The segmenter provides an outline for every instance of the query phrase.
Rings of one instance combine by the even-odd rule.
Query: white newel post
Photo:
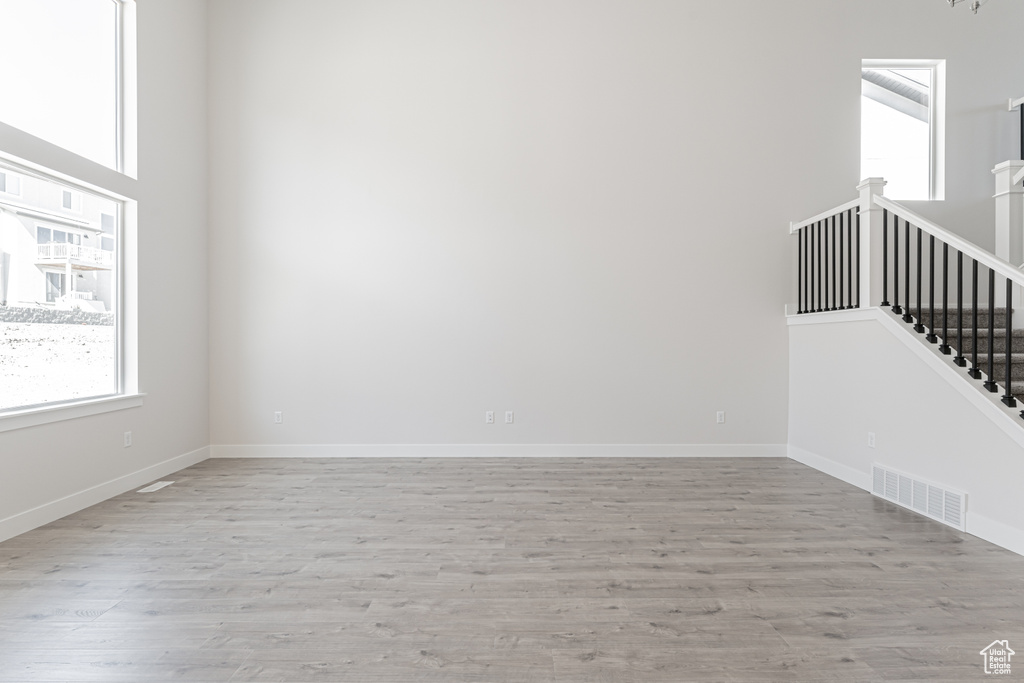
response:
[[[995,180],[995,238],[994,245],[995,254],[1015,266],[1024,265],[1024,186],[1021,186],[1020,177],[1024,170],[1024,161],[1011,160],[999,164],[992,170]],[[997,288],[997,305],[1003,307],[1006,303],[1005,290]],[[1013,293],[1015,308],[1019,309],[1022,293],[1021,288],[1015,288]],[[1013,325],[1018,329],[1024,327],[1024,316],[1015,315]]]
[[[1024,188],[1019,181],[1014,185],[1014,177],[1024,171],[1024,161],[1005,161],[997,166],[992,171],[995,177],[995,254],[1015,266],[1024,265]]]
[[[882,210],[874,205],[873,196],[883,196],[886,183],[884,179],[875,177],[863,180],[857,188],[860,193],[860,249],[859,253],[860,265],[859,275],[860,279],[859,297],[861,308],[877,306],[883,301],[882,280],[883,276],[882,267]]]

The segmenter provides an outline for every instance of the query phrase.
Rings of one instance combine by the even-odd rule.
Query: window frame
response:
[[[930,71],[929,110],[929,189],[927,201],[942,201],[945,197],[945,173],[946,63],[945,59],[861,59],[861,70],[868,69],[926,69]]]
[[[95,194],[115,202],[118,208],[115,218],[113,279],[117,370],[116,381],[117,393],[80,399],[72,399],[0,410],[0,433],[55,422],[141,406],[144,394],[139,391],[138,360],[137,246],[138,242],[137,139],[137,61],[136,0],[111,0],[116,6],[115,52],[117,81],[115,115],[117,129],[116,168],[106,166],[0,121],[0,161],[22,175],[34,175],[59,184],[74,192]]]

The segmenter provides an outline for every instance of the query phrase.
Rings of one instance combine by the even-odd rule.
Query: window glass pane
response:
[[[861,129],[861,178],[882,177],[887,181],[885,195],[897,199],[929,200],[931,180],[931,69],[880,69],[864,69],[862,73]]]
[[[3,94],[0,98],[0,120],[112,168],[117,167],[117,118],[116,3],[112,0],[0,0],[0,24],[5,28],[0,45],[0,62],[3,66]]]
[[[116,248],[119,232],[116,217],[121,215],[119,203],[95,193],[73,191],[80,212],[69,216],[62,208],[66,187],[49,178],[22,175],[22,196],[15,198],[0,197],[0,339],[4,343],[0,357],[0,410],[118,393]]]

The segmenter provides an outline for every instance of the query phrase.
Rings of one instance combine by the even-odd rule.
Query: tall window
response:
[[[0,46],[0,62],[7,65],[0,105],[0,261],[0,338],[6,342],[0,357],[0,429],[12,428],[10,418],[38,413],[34,408],[65,404],[95,404],[97,399],[138,393],[133,368],[126,367],[126,330],[124,265],[132,256],[122,249],[125,231],[135,231],[133,191],[134,157],[134,0],[0,0],[0,24],[6,28]],[[81,156],[121,173],[116,175],[80,161]],[[64,149],[56,154],[50,144]]]
[[[862,66],[861,131],[861,178],[882,177],[888,182],[884,194],[895,199],[916,200],[943,199],[943,172],[944,62],[933,60],[909,60],[899,61],[865,60]]]

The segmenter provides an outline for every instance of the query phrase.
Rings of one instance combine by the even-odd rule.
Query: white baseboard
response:
[[[966,517],[966,531],[972,535],[1018,554],[1024,555],[1024,531],[973,512],[968,509]],[[789,445],[789,457],[794,460],[871,493],[871,475],[830,460],[814,453]]]
[[[866,491],[871,491],[871,472],[863,472],[831,460],[806,450],[790,445],[788,449],[788,457],[794,460]]]
[[[0,520],[0,542],[14,537],[101,502],[166,475],[203,461],[210,457],[210,446],[187,453],[62,498]]]
[[[1024,555],[1024,530],[1013,527],[973,512],[968,509],[966,517],[966,526],[967,532],[982,539],[1011,551],[1020,555]]]
[[[263,445],[214,445],[210,447],[212,458],[296,458],[311,457],[330,458],[353,457],[787,457],[786,444],[331,444],[309,445]]]

